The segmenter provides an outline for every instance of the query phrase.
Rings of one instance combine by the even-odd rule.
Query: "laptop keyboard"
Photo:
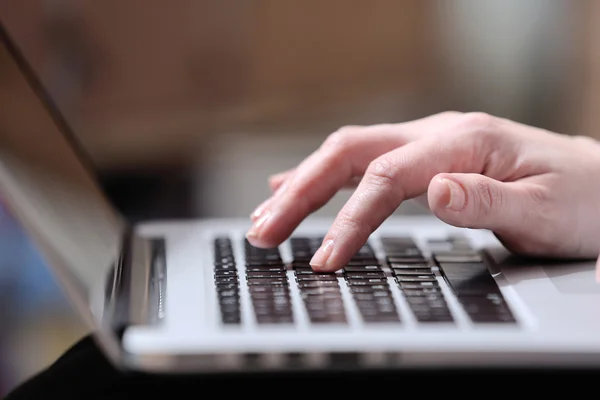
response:
[[[244,276],[240,278],[231,240],[228,236],[214,239],[214,276],[222,323],[227,324],[242,324],[240,279],[245,279],[255,319],[258,324],[292,324],[294,320],[291,285],[296,285],[310,324],[348,324],[347,301],[351,300],[364,324],[401,324],[402,318],[393,295],[392,285],[397,287],[416,321],[423,324],[441,323],[456,324],[455,319],[434,270],[437,270],[471,322],[475,324],[488,323],[515,324],[516,320],[480,254],[472,249],[463,237],[452,237],[442,240],[437,239],[427,242],[432,254],[427,258],[411,237],[383,237],[379,239],[384,257],[378,258],[370,243],[365,244],[339,273],[316,273],[309,265],[310,260],[322,242],[322,237],[291,237],[289,242],[292,258],[290,263],[285,263],[278,249],[258,249],[244,239]],[[350,296],[343,296],[342,285],[347,288]],[[293,271],[293,282],[288,277],[288,271]]]

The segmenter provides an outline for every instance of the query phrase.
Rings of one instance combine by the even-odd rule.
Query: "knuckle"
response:
[[[482,180],[478,180],[475,184],[475,191],[477,195],[477,204],[478,212],[482,215],[487,215],[491,213],[495,210],[501,210],[505,200],[502,192],[489,182]]]
[[[379,158],[371,162],[367,170],[367,175],[369,178],[370,183],[380,186],[384,187],[393,188],[397,179],[396,173],[396,169],[391,161],[385,158]]]
[[[353,139],[357,134],[361,128],[357,126],[345,126],[340,128],[336,131],[329,135],[322,145],[323,149],[335,152],[338,151],[343,151],[352,145]]]
[[[485,139],[489,139],[495,135],[497,131],[496,126],[497,122],[497,118],[488,114],[480,112],[470,112],[472,113],[467,113],[460,116],[460,124],[461,131],[470,138]]]

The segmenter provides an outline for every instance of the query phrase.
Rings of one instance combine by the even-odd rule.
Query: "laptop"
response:
[[[308,263],[332,220],[308,217],[285,243],[276,248],[262,249],[251,246],[244,236],[251,222],[237,219],[212,219],[131,223],[114,208],[97,183],[92,163],[13,40],[0,25],[0,195],[32,239],[82,318],[89,324],[99,345],[115,366],[126,370],[168,373],[196,373],[341,369],[352,370],[449,366],[600,365],[600,286],[594,280],[594,261],[545,261],[520,259],[507,252],[491,232],[450,227],[432,216],[393,216],[384,222],[342,270],[332,274],[313,273]]]

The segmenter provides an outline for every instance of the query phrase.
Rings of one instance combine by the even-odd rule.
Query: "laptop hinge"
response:
[[[106,297],[106,316],[112,329],[122,329],[132,325],[145,325],[156,324],[164,317],[165,285],[166,272],[165,263],[165,248],[164,239],[143,237],[129,232],[124,238],[121,255],[113,270],[113,277],[108,282]]]

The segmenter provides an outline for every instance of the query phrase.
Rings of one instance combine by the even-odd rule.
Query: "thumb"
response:
[[[516,182],[501,182],[479,174],[455,174],[440,174],[434,177],[430,183],[428,190],[428,200],[431,211],[441,220],[454,226],[479,229],[486,229],[496,231],[513,230],[523,223],[526,211],[529,207],[530,198],[527,193],[523,184]]]

